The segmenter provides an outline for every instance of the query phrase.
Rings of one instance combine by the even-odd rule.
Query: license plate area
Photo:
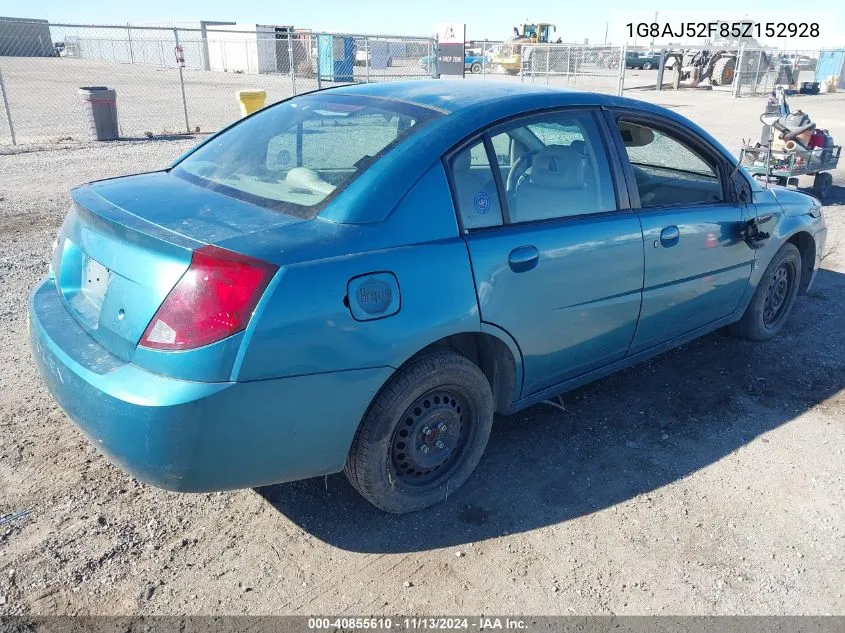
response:
[[[103,306],[111,275],[110,270],[74,246],[68,243],[64,254],[60,287],[70,307],[88,328],[94,330],[98,329],[100,313]]]
[[[110,270],[89,256],[85,255],[82,268],[82,277],[80,283],[80,292],[86,300],[95,306],[98,313],[102,306],[110,277]]]

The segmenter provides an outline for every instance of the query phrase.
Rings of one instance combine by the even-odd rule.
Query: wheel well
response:
[[[811,235],[803,230],[789,237],[788,241],[797,247],[801,255],[802,263],[801,269],[802,273],[798,292],[803,295],[809,286],[811,280],[816,257],[816,248],[815,241]]]
[[[482,371],[490,384],[497,413],[508,411],[515,397],[516,385],[516,370],[514,358],[506,344],[493,335],[481,332],[469,332],[449,336],[434,342],[418,352],[414,357],[432,350],[447,348],[457,352],[477,365]]]

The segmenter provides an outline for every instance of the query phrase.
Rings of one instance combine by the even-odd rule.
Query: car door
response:
[[[629,353],[634,354],[707,326],[734,313],[740,303],[752,269],[753,252],[741,237],[742,221],[748,218],[748,207],[739,201],[727,185],[730,167],[716,148],[687,128],[659,117],[628,113],[617,113],[610,118],[619,133],[617,139],[624,148],[622,156],[631,186],[631,199],[642,227],[645,250],[645,265],[642,309],[636,334]]]
[[[640,308],[643,273],[643,244],[639,221],[629,207],[617,156],[607,154],[602,120],[590,110],[568,110],[515,120],[467,142],[447,159],[456,208],[471,259],[481,319],[510,333],[523,354],[523,397],[623,358],[633,338]],[[486,154],[484,175],[479,174],[478,155]]]

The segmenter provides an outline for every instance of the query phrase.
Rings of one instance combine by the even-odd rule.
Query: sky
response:
[[[555,36],[567,41],[602,43],[606,37],[614,44],[635,43],[625,26],[629,23],[652,22],[657,11],[658,23],[749,19],[759,22],[819,22],[821,35],[815,39],[761,39],[764,45],[792,48],[815,49],[822,47],[845,46],[845,2],[828,0],[747,0],[741,3],[736,0],[709,0],[696,6],[706,6],[708,10],[678,11],[685,3],[661,0],[645,3],[629,0],[568,1],[564,0],[463,0],[296,0],[251,0],[244,2],[229,0],[144,0],[140,2],[89,0],[36,0],[27,3],[22,0],[0,0],[0,16],[39,18],[57,22],[93,24],[157,24],[194,25],[200,20],[220,20],[261,24],[292,25],[297,28],[342,32],[427,36],[435,33],[441,23],[466,23],[468,38],[499,40],[510,37],[513,26],[526,20],[550,22],[558,26]],[[636,44],[646,44],[640,37]]]

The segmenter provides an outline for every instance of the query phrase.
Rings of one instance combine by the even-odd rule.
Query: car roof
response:
[[[450,113],[493,101],[508,101],[517,104],[522,102],[528,105],[531,95],[552,94],[559,95],[562,106],[567,100],[565,95],[572,95],[576,103],[583,103],[583,95],[591,94],[596,98],[593,103],[605,103],[605,95],[550,88],[543,86],[516,82],[463,80],[456,78],[444,79],[433,81],[429,79],[376,83],[356,84],[333,88],[331,93],[350,94],[395,99],[433,108]]]

